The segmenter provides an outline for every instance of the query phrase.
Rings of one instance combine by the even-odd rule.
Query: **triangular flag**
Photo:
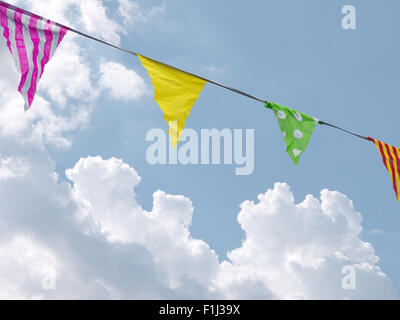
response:
[[[387,144],[369,137],[367,138],[374,143],[378,150],[382,158],[384,164],[386,168],[390,174],[392,179],[393,185],[397,200],[400,201],[400,149]]]
[[[287,148],[287,152],[297,166],[300,159],[300,155],[305,151],[314,129],[318,121],[318,120],[308,115],[303,113],[269,101],[265,106],[266,107],[273,110],[277,118],[279,126],[282,132]]]
[[[57,25],[49,20],[45,21],[39,17],[26,12],[23,10],[0,1],[0,15],[1,25],[3,29],[3,35],[7,41],[7,46],[12,55],[16,66],[21,75],[21,78],[18,90],[22,95],[25,101],[25,110],[29,109],[33,101],[36,91],[37,85],[43,73],[45,65],[49,62],[66,33],[67,29]]]
[[[164,119],[169,123],[169,135],[173,146],[176,147],[188,116],[194,104],[198,98],[206,82],[206,81],[163,64],[148,58],[138,55],[143,66],[148,72],[153,84],[155,100],[159,105],[164,114]]]

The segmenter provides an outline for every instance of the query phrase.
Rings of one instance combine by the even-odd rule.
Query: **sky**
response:
[[[396,251],[400,236],[399,204],[395,198],[390,178],[373,144],[325,126],[317,126],[297,168],[288,155],[274,114],[261,103],[207,83],[185,124],[199,134],[202,129],[254,129],[254,171],[249,175],[235,175],[236,165],[149,164],[145,157],[149,145],[145,135],[152,129],[169,130],[154,99],[151,80],[137,58],[69,32],[46,68],[31,109],[24,113],[23,100],[17,90],[19,78],[3,37],[0,44],[0,299],[74,299],[79,298],[100,299],[200,299],[397,299],[400,286],[400,262]],[[400,47],[395,39],[400,25],[400,4],[396,0],[343,1],[294,0],[237,2],[230,1],[138,0],[8,0],[13,4],[110,42],[277,103],[294,108],[317,118],[398,146],[397,119],[400,113],[396,106],[400,93],[397,89]],[[356,30],[344,30],[341,23],[345,4],[356,8]],[[345,289],[342,285],[344,265],[355,269],[355,289]]]

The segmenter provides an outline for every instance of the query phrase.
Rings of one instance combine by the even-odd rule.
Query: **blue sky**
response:
[[[123,46],[246,91],[259,97],[286,105],[324,120],[395,145],[397,124],[395,103],[400,97],[396,84],[397,75],[400,68],[397,64],[400,48],[393,43],[397,31],[396,1],[389,1],[387,7],[375,2],[352,1],[357,10],[357,30],[347,32],[341,28],[341,8],[349,2],[342,1],[283,1],[236,3],[195,1],[189,2],[171,1],[164,15],[143,30],[129,30],[129,35],[121,40]],[[89,130],[74,133],[74,146],[64,154],[54,154],[61,174],[85,154],[119,157],[136,168],[144,179],[137,192],[145,208],[151,207],[151,193],[158,188],[174,194],[184,194],[192,200],[196,209],[192,229],[193,234],[206,240],[221,255],[240,244],[243,235],[235,219],[239,204],[246,199],[252,199],[278,181],[285,181],[290,185],[299,202],[308,193],[316,195],[324,188],[341,191],[352,199],[356,209],[363,214],[365,230],[383,230],[383,234],[375,235],[364,232],[363,237],[376,246],[384,270],[393,272],[391,278],[400,280],[400,263],[394,253],[396,240],[400,240],[398,206],[394,196],[390,179],[373,144],[358,139],[327,127],[318,126],[298,168],[293,165],[287,154],[274,115],[261,104],[211,85],[207,84],[189,117],[187,127],[199,130],[203,128],[255,128],[255,170],[251,176],[235,176],[233,166],[179,166],[170,165],[151,166],[146,163],[145,152],[150,143],[145,142],[146,132],[153,128],[168,128],[158,107],[150,95],[135,106],[130,103],[116,111],[112,101],[105,102],[94,115]],[[137,59],[110,49],[110,56],[138,72],[151,85],[150,81]],[[83,39],[84,43],[104,51],[108,49]],[[211,65],[222,71],[213,73],[207,70]]]
[[[145,13],[156,7],[162,8],[144,22],[139,19],[125,26],[121,38],[121,46],[248,92],[258,97],[294,108],[323,120],[394,145],[400,145],[397,120],[400,113],[395,105],[400,98],[398,83],[400,46],[396,42],[400,25],[400,4],[396,1],[320,1],[316,0],[294,1],[253,1],[249,2],[184,0],[167,1],[136,1]],[[289,185],[297,202],[302,202],[309,193],[318,198],[322,189],[337,190],[353,201],[355,210],[361,213],[363,230],[361,238],[374,246],[382,270],[392,280],[397,291],[400,287],[400,262],[397,256],[397,244],[400,240],[399,204],[395,199],[390,179],[373,144],[325,126],[317,126],[306,151],[302,156],[299,167],[295,167],[285,151],[285,146],[274,115],[260,103],[209,84],[205,86],[186,123],[186,127],[199,131],[204,128],[255,129],[255,169],[251,176],[235,176],[234,165],[149,165],[146,160],[146,133],[153,128],[168,130],[161,111],[153,100],[151,80],[137,58],[83,38],[75,40],[83,50],[82,54],[93,71],[90,77],[97,84],[98,66],[103,61],[114,61],[135,72],[145,81],[149,91],[134,101],[115,100],[106,90],[99,92],[88,122],[83,129],[66,132],[65,137],[72,142],[68,149],[44,144],[62,181],[68,181],[65,170],[73,168],[79,159],[91,156],[120,159],[138,172],[143,181],[135,188],[136,200],[146,210],[151,211],[154,191],[161,190],[174,195],[183,195],[192,201],[194,212],[190,232],[193,237],[204,240],[218,255],[220,261],[227,259],[227,252],[241,246],[246,235],[237,220],[240,204],[246,200],[257,201],[257,195],[273,188],[276,182],[284,182]],[[342,7],[349,4],[356,8],[357,30],[345,30],[341,27]],[[117,1],[103,1],[110,18],[118,22]],[[40,95],[50,100],[49,93],[43,89]],[[71,104],[79,105],[79,99],[71,99]]]

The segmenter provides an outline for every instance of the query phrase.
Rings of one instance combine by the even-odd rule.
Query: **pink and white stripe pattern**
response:
[[[29,109],[33,101],[38,83],[43,73],[45,66],[53,56],[58,46],[67,32],[66,28],[57,25],[49,20],[45,21],[39,17],[26,13],[21,9],[16,8],[0,1],[0,24],[3,29],[3,35],[7,42],[7,46],[12,55],[16,66],[21,75],[21,78],[18,90],[22,95],[25,101],[25,110]]]

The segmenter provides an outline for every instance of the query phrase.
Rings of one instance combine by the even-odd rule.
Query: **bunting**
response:
[[[200,94],[206,82],[206,81],[151,59],[138,55],[143,66],[147,71],[152,81],[154,88],[154,98],[164,113],[164,118],[169,125],[169,134],[173,147],[177,146],[180,137],[186,121],[193,106]]]
[[[393,188],[395,192],[397,200],[400,201],[400,149],[387,144],[375,139],[368,137],[368,141],[369,140],[374,143],[378,150],[382,158],[384,164],[392,179],[393,184]]]
[[[36,91],[38,82],[43,74],[45,66],[50,60],[67,32],[70,31],[127,53],[138,56],[143,66],[147,71],[154,87],[154,98],[160,107],[169,126],[169,134],[172,145],[176,147],[190,112],[206,83],[208,82],[265,104],[266,108],[273,110],[284,138],[288,153],[295,165],[299,164],[300,157],[305,151],[317,123],[329,126],[365,140],[373,141],[379,152],[385,166],[391,176],[397,200],[400,201],[400,149],[389,145],[378,140],[355,133],[329,123],[321,121],[299,111],[274,103],[263,100],[239,90],[205,78],[191,74],[173,67],[130,51],[62,25],[53,22],[4,2],[0,0],[0,23],[6,43],[21,77],[18,89],[25,101],[25,110],[29,109],[32,104]]]
[[[315,127],[318,122],[318,120],[308,115],[293,109],[280,105],[276,103],[268,102],[265,107],[273,110],[277,118],[280,129],[287,147],[287,152],[296,166],[299,164],[300,156],[306,149]]]
[[[18,71],[21,75],[20,83],[18,89],[25,101],[25,110],[28,110],[32,104],[36,91],[38,82],[43,74],[45,66],[53,56],[56,50],[66,33],[67,29],[57,25],[50,20],[44,21],[40,17],[26,13],[24,10],[12,6],[0,1],[0,14],[1,26],[3,29],[3,35],[7,42],[7,46],[12,56]]]

